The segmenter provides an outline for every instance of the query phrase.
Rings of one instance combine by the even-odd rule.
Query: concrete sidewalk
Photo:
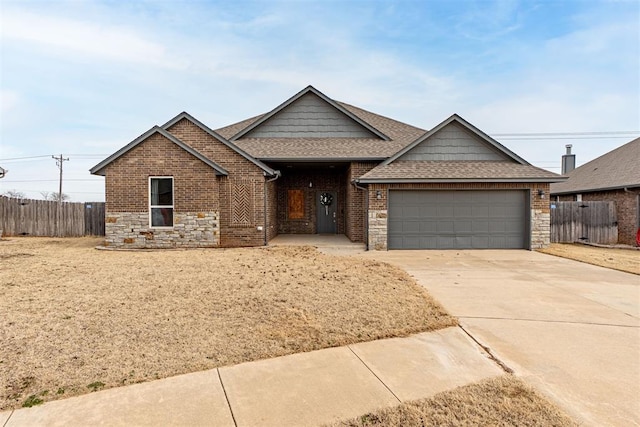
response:
[[[91,425],[114,426],[176,425],[189,426],[313,426],[362,415],[380,408],[398,405],[402,401],[426,398],[443,391],[504,373],[473,340],[458,327],[402,338],[388,339],[246,363],[93,393],[87,395],[51,402],[35,407],[0,413],[0,425],[8,427],[25,426],[84,426]]]

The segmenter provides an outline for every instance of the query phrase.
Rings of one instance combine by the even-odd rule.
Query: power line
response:
[[[500,137],[501,140],[579,140],[598,139],[602,140],[603,139],[627,139],[631,136],[576,136],[574,137]]]
[[[635,134],[640,134],[639,130],[634,131],[612,131],[590,132],[551,132],[529,133],[495,133],[491,135],[495,136],[579,136],[602,135],[612,135]]]
[[[33,182],[56,182],[59,180],[57,179],[34,179],[32,180],[6,180],[2,182],[5,183],[12,183]],[[94,182],[99,183],[103,181],[99,178],[95,178],[97,179],[65,179],[65,182],[71,182],[69,181],[80,182]]]

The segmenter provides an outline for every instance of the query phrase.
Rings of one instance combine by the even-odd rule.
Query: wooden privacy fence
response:
[[[601,201],[573,202],[568,201],[564,202],[551,202],[551,242],[557,243],[578,242],[586,242],[602,244],[616,244],[618,240],[618,226],[616,208],[614,202]]]
[[[0,195],[0,228],[5,236],[44,236],[77,237],[87,235],[105,235],[104,219],[105,215],[105,206],[104,202],[96,203],[77,203],[63,202],[59,220],[58,219],[58,203],[53,201],[7,198]]]

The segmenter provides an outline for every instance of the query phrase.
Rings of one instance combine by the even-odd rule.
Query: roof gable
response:
[[[503,152],[498,150],[475,134],[470,132],[456,121],[452,121],[441,129],[419,143],[398,158],[399,161],[411,161],[415,160],[424,161],[513,161]]]
[[[612,190],[630,187],[640,187],[640,169],[638,165],[640,158],[640,138],[637,138],[575,169],[566,175],[569,179],[564,182],[552,185],[550,190],[551,194],[567,194],[594,191]]]
[[[182,112],[162,126],[165,131],[175,124],[184,119],[189,121],[225,145],[238,154],[257,166],[264,171],[264,173],[270,176],[274,176],[278,173],[259,160],[250,155],[236,145],[219,134],[186,112]]]
[[[244,137],[253,138],[373,138],[388,141],[390,138],[368,123],[311,86],[309,86],[297,94],[234,135],[231,140],[237,140]]]
[[[480,130],[455,113],[447,119],[387,159],[381,164],[388,165],[397,160],[408,161],[493,161],[512,162],[525,165],[530,165],[526,161]]]
[[[100,175],[105,175],[105,168],[114,161],[127,153],[137,146],[143,143],[150,137],[156,134],[159,134],[200,160],[215,170],[216,175],[228,175],[228,172],[223,168],[165,130],[159,126],[155,126],[95,166],[89,170],[91,174]]]

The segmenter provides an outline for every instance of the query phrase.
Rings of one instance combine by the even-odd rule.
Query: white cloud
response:
[[[150,64],[167,68],[184,68],[188,65],[185,61],[169,57],[163,45],[145,38],[136,32],[133,28],[120,26],[111,26],[96,22],[85,22],[22,11],[10,10],[3,10],[1,35],[5,44],[10,40],[31,43],[46,49],[54,49],[58,53],[73,57],[79,55],[83,57],[98,58],[106,60]]]
[[[20,95],[16,91],[8,90],[0,90],[0,111],[3,115],[3,116],[12,110],[17,107],[20,101]]]

